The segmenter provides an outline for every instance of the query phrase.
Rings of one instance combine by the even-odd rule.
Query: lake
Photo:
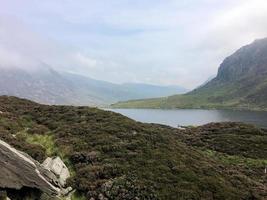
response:
[[[156,123],[168,125],[173,127],[177,127],[179,125],[185,126],[190,125],[201,125],[206,124],[212,122],[225,122],[229,121],[250,123],[262,127],[267,128],[267,112],[249,111],[244,111],[222,110],[212,110],[190,109],[164,110],[157,109],[107,109],[116,112],[133,119],[137,121],[149,123]]]

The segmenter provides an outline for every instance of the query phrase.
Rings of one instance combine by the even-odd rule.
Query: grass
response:
[[[36,144],[41,145],[45,150],[46,148],[46,154],[49,156],[53,156],[57,154],[58,153],[58,149],[55,145],[54,140],[54,136],[50,133],[46,135],[41,135],[35,134],[33,135],[27,134],[26,138],[26,142],[30,143],[31,144]]]
[[[227,154],[214,151],[210,150],[204,150],[203,153],[215,159],[222,161],[222,163],[229,165],[234,165],[238,166],[242,165],[251,168],[255,168],[253,167],[262,168],[264,172],[264,168],[267,166],[267,159],[256,159],[248,158],[241,156],[233,155],[229,155]]]
[[[259,79],[252,88],[249,81],[246,80],[241,83],[237,81],[228,83],[219,83],[215,81],[201,88],[192,91],[186,94],[176,95],[171,96],[162,98],[131,100],[123,102],[119,102],[111,105],[112,108],[135,108],[166,109],[191,109],[189,108],[198,109],[225,109],[246,110],[267,111],[267,106],[266,101],[267,97],[265,96],[266,92],[267,85],[265,79],[263,80]]]
[[[86,197],[82,195],[80,195],[76,192],[72,195],[71,200],[86,200]]]

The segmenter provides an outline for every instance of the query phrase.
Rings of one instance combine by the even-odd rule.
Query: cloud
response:
[[[25,24],[21,21],[11,16],[0,16],[0,67],[11,68],[20,68],[28,70],[35,70],[47,66],[54,68],[58,70],[70,70],[85,71],[96,66],[97,62],[95,59],[89,57],[84,55],[76,49],[69,46],[48,38],[32,30]]]
[[[37,62],[34,62],[33,59],[27,59],[26,57],[19,54],[17,52],[9,51],[5,48],[0,47],[0,59],[1,63],[0,64],[0,68],[15,68],[30,69],[34,69],[37,64]]]
[[[96,67],[97,65],[97,60],[94,59],[84,55],[79,52],[74,55],[74,59],[78,61],[77,62],[86,67],[87,68],[91,69]]]
[[[85,74],[94,78],[115,82],[147,82],[155,84],[177,84],[192,88],[200,84],[206,79],[217,72],[217,68],[224,58],[232,53],[238,48],[251,42],[255,39],[267,36],[267,4],[265,0],[223,0],[141,0],[118,0],[114,1],[106,0],[48,0],[44,1],[28,0],[23,1],[17,0],[0,0],[1,5],[0,12],[0,56],[5,54],[14,61],[27,63],[32,58],[47,63],[55,68]],[[2,16],[6,16],[5,23],[1,23]],[[11,18],[20,19],[16,22]],[[3,34],[4,29],[9,30]],[[22,57],[28,58],[23,61]]]

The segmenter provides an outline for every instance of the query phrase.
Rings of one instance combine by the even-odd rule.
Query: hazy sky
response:
[[[192,88],[200,84],[212,75],[216,74],[219,65],[225,57],[229,55],[242,46],[252,42],[256,38],[267,37],[267,0],[261,0],[0,0],[0,67],[12,67],[35,68],[40,62],[55,68],[82,74],[94,78],[118,83],[125,82],[140,82],[169,85],[181,85],[188,88]]]

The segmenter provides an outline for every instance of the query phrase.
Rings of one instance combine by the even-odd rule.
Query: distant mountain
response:
[[[43,103],[59,104],[60,102],[64,104],[68,104],[72,102],[76,103],[75,95],[75,91],[73,89],[72,85],[55,71],[51,69],[45,68],[41,70],[35,71],[28,71],[16,68],[8,69],[4,69],[0,68],[0,94],[3,95],[17,96],[37,101]]]
[[[243,47],[230,56],[226,58],[220,66],[216,77],[204,85],[184,95],[176,95],[163,98],[144,100],[122,102],[114,105],[114,107],[134,107],[167,108],[223,108],[244,109],[263,110],[267,110],[267,38],[263,39],[257,40],[253,42],[253,43]]]
[[[121,86],[129,91],[134,91],[136,94],[136,96],[143,96],[146,98],[157,97],[161,97],[166,96],[172,94],[177,94],[177,92],[181,94],[181,93],[185,93],[189,91],[183,87],[171,85],[169,86],[163,86],[153,85],[138,83],[125,83],[127,84],[122,84]]]
[[[118,101],[122,101],[131,99],[150,98],[165,96],[185,92],[186,90],[180,87],[172,86],[165,86],[167,87],[143,84],[135,84],[131,83],[127,84],[115,84],[103,81],[96,80],[85,76],[63,72],[59,72],[45,65],[43,65],[33,70],[24,70],[20,68],[6,68],[0,67],[0,95],[16,96],[36,101],[40,103],[49,104],[83,105],[99,106],[103,105],[107,105]]]

